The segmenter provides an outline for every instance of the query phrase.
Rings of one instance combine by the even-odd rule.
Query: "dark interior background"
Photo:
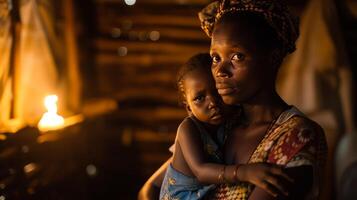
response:
[[[128,6],[121,0],[77,0],[72,2],[74,7],[75,38],[77,39],[80,75],[83,86],[83,113],[89,113],[83,122],[47,135],[39,135],[38,130],[32,127],[27,127],[14,134],[8,134],[8,139],[1,142],[0,165],[2,172],[0,182],[0,195],[7,199],[52,199],[136,199],[137,193],[144,182],[170,155],[168,148],[174,141],[177,126],[186,115],[185,111],[179,104],[175,84],[176,69],[195,53],[208,51],[210,40],[200,28],[197,12],[207,4],[210,0],[138,0],[134,6]],[[346,7],[340,7],[341,24],[352,66],[353,76],[355,81],[357,56],[356,39],[357,32],[356,19],[347,14]],[[64,29],[61,22],[66,12],[58,12],[66,8],[60,3],[54,1],[58,32]],[[293,0],[288,3],[295,14],[299,15],[306,4],[307,0]],[[325,195],[329,198],[333,199],[333,195]]]

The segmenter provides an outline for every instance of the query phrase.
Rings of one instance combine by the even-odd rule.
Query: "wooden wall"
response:
[[[125,5],[124,0],[93,0],[92,12],[87,27],[83,27],[83,34],[91,35],[88,43],[82,42],[81,45],[89,48],[91,53],[81,57],[89,64],[82,66],[83,74],[86,78],[85,91],[90,98],[112,98],[118,103],[118,109],[109,116],[110,120],[106,120],[105,130],[96,134],[103,134],[96,141],[106,139],[99,148],[107,148],[108,144],[113,148],[121,145],[127,148],[126,154],[122,151],[114,153],[109,150],[103,150],[107,156],[105,161],[99,161],[106,165],[113,165],[112,158],[131,156],[139,165],[132,174],[140,173],[139,180],[135,180],[137,189],[145,180],[170,154],[166,149],[173,143],[177,126],[186,115],[185,110],[178,105],[178,98],[175,86],[175,77],[178,67],[194,54],[200,52],[207,52],[209,48],[209,39],[200,28],[197,12],[205,6],[210,0],[137,0],[136,4],[132,6]],[[291,0],[289,3],[295,14],[299,15],[308,0]],[[123,163],[116,163],[110,169],[124,172],[119,175],[125,175],[126,168],[130,168],[134,165],[120,165]]]
[[[175,86],[175,78],[177,69],[193,55],[200,52],[208,52],[210,40],[200,28],[200,23],[196,14],[209,0],[138,0],[134,6],[127,6],[124,1],[112,0],[95,0],[93,8],[94,17],[92,22],[93,28],[90,43],[93,55],[87,59],[92,59],[91,68],[84,68],[87,74],[87,82],[92,86],[87,91],[92,91],[91,98],[112,98],[118,103],[118,109],[110,115],[110,122],[106,123],[106,130],[101,132],[104,138],[109,138],[105,144],[119,147],[126,146],[128,151],[125,155],[121,151],[107,156],[108,160],[104,163],[110,163],[110,157],[125,157],[130,156],[140,164],[139,168],[118,163],[114,164],[113,170],[127,170],[126,174],[130,174],[129,168],[135,169],[136,174],[140,179],[132,180],[136,185],[136,191],[149,175],[169,157],[168,147],[173,143],[177,127],[180,122],[186,115],[186,111],[179,105],[177,92]],[[102,150],[110,154],[111,150]]]
[[[131,6],[127,6],[124,1],[96,0],[95,4],[96,22],[96,33],[93,42],[95,53],[95,67],[98,83],[99,94],[117,99],[121,110],[128,108],[133,109],[128,114],[140,111],[136,116],[146,118],[144,106],[155,104],[165,105],[167,112],[163,111],[174,118],[177,117],[173,109],[177,108],[177,98],[175,86],[175,74],[178,67],[185,62],[188,58],[196,53],[208,51],[209,45],[209,40],[201,30],[197,14],[206,2],[202,0],[190,1],[186,1],[142,0]],[[147,110],[150,119],[160,118],[159,113]],[[177,111],[180,117],[185,116],[181,111]]]

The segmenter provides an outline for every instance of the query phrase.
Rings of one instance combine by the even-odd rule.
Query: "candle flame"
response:
[[[44,104],[47,110],[47,112],[43,114],[43,115],[38,125],[39,130],[43,132],[60,129],[63,128],[64,124],[64,118],[56,113],[58,109],[57,106],[58,97],[55,95],[50,95],[45,97]]]

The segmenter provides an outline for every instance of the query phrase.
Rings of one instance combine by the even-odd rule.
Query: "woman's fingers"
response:
[[[281,181],[276,177],[273,175],[266,177],[265,181],[272,186],[281,193],[287,196],[288,194],[287,190],[285,186],[282,181]]]
[[[270,194],[276,197],[279,193],[280,194],[288,196],[288,189],[294,181],[294,180],[285,173],[281,167],[276,165],[264,163],[257,163],[253,164],[244,165],[240,168],[241,170],[239,174],[241,179],[242,177],[241,181],[247,181],[261,188]]]
[[[275,197],[278,195],[276,191],[270,184],[263,180],[264,181],[260,181],[256,183],[256,186],[261,188],[271,195]]]
[[[271,173],[277,176],[285,178],[286,180],[292,183],[295,181],[285,173],[280,167],[276,166],[275,166],[271,168],[270,173]]]

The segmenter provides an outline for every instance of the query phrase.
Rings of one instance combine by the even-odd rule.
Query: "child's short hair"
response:
[[[211,69],[212,61],[211,57],[209,53],[200,53],[191,57],[186,63],[182,65],[178,71],[176,79],[176,82],[179,94],[179,99],[182,101],[180,102],[185,104],[186,99],[185,98],[185,94],[184,87],[183,83],[186,75],[190,72],[196,70],[201,70],[204,72],[211,73]]]

